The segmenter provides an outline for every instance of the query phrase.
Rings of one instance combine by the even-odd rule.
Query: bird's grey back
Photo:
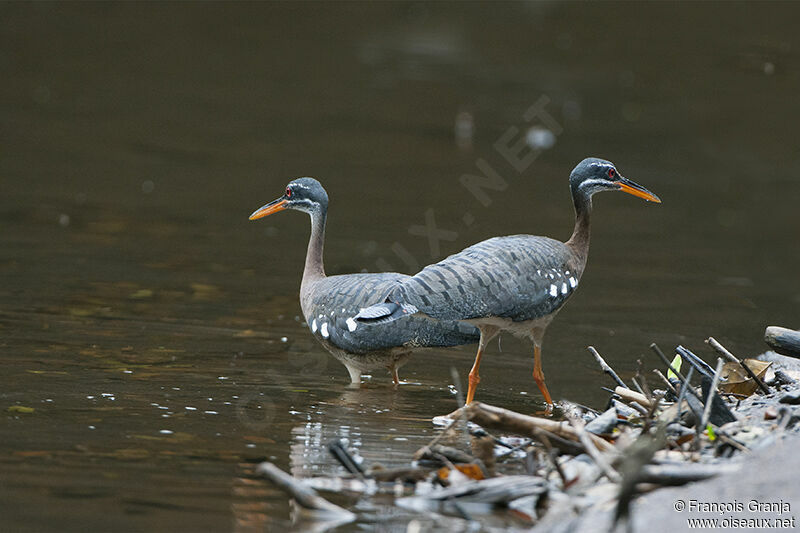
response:
[[[303,308],[308,324],[315,336],[349,353],[361,354],[398,347],[442,347],[476,343],[479,338],[478,329],[466,323],[448,320],[438,321],[419,316],[406,316],[391,324],[363,326],[352,319],[360,310],[384,301],[391,291],[411,276],[397,273],[365,273],[325,277],[314,282],[306,294],[301,296]]]
[[[442,320],[463,320],[486,317],[500,317],[520,321],[535,319],[552,313],[564,303],[577,286],[582,267],[570,248],[561,242],[550,238],[527,235],[516,235],[489,239],[476,244],[435,264],[426,267],[416,275],[402,281],[389,295],[389,301],[411,304],[427,315]]]

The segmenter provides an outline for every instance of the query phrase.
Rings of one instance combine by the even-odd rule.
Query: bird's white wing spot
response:
[[[352,332],[356,330],[358,323],[351,317],[346,320],[346,323],[349,331]]]
[[[322,337],[326,339],[329,338],[328,325],[327,321],[321,324],[320,330]]]
[[[550,286],[550,290],[549,292],[552,297],[556,297],[558,293],[558,289],[556,285],[552,285]]]
[[[312,333],[316,333],[317,329],[317,323],[316,318],[312,320],[311,329],[312,329]]]
[[[564,283],[562,283],[561,292],[563,295],[567,294],[568,289],[567,284],[565,281]]]
[[[570,285],[573,289],[574,288],[576,287],[578,283],[576,278],[572,277],[570,277],[569,280]]]

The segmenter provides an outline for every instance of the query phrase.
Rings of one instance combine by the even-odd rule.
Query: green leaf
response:
[[[674,359],[673,359],[671,363],[671,367],[675,369],[676,371],[680,372],[682,361],[681,355],[676,355]],[[667,376],[668,379],[678,379],[677,375],[674,374],[671,369],[668,369]]]
[[[712,425],[709,422],[706,427],[707,432],[710,440],[713,442],[716,438]]]

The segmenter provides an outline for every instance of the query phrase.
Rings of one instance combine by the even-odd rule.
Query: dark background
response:
[[[247,479],[251,461],[269,458],[300,475],[335,468],[321,446],[334,436],[347,436],[368,460],[402,463],[431,433],[430,417],[454,409],[449,367],[468,372],[474,347],[421,352],[401,372],[409,382],[395,391],[381,372],[359,391],[346,389],[346,371],[316,344],[302,325],[297,295],[308,232],[307,218],[294,212],[251,223],[248,214],[281,193],[287,181],[302,174],[319,178],[331,197],[325,260],[328,274],[410,268],[391,248],[399,244],[421,266],[490,236],[525,232],[567,239],[574,221],[566,178],[576,163],[590,154],[614,160],[621,172],[661,196],[659,207],[625,195],[600,195],[595,202],[592,250],[581,288],[550,328],[544,346],[544,367],[553,396],[602,407],[606,383],[584,348],[591,343],[626,377],[635,371],[637,357],[649,368],[657,365],[647,347],[655,340],[667,351],[682,343],[712,361],[703,340],[712,334],[740,356],[763,352],[762,331],[770,324],[798,327],[798,206],[800,163],[797,144],[800,55],[795,4],[518,3],[250,3],[0,4],[0,479],[0,525],[9,530],[270,529],[283,527],[289,509],[283,497]],[[481,400],[525,411],[539,407],[528,345],[504,336],[501,351],[493,344],[482,367]],[[527,132],[523,113],[542,97],[563,130],[522,174],[512,169],[492,146],[511,126]],[[486,159],[509,182],[506,191],[489,191],[492,204],[485,208],[458,183],[461,175],[475,172],[477,159]],[[456,234],[433,255],[426,239],[408,232],[432,209],[437,225]],[[474,125],[468,143],[455,138],[458,115]],[[404,529],[409,516],[396,516],[380,526]]]

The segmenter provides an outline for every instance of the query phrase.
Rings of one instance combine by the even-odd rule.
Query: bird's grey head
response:
[[[597,192],[619,190],[650,201],[660,203],[660,199],[645,188],[622,176],[612,162],[598,158],[591,157],[583,160],[574,168],[570,175],[570,183],[574,198],[580,197],[588,199]]]
[[[260,208],[250,215],[249,219],[254,220],[287,209],[299,210],[310,214],[325,213],[328,206],[328,195],[319,181],[310,177],[302,177],[291,181],[286,187],[284,194],[280,197]]]

